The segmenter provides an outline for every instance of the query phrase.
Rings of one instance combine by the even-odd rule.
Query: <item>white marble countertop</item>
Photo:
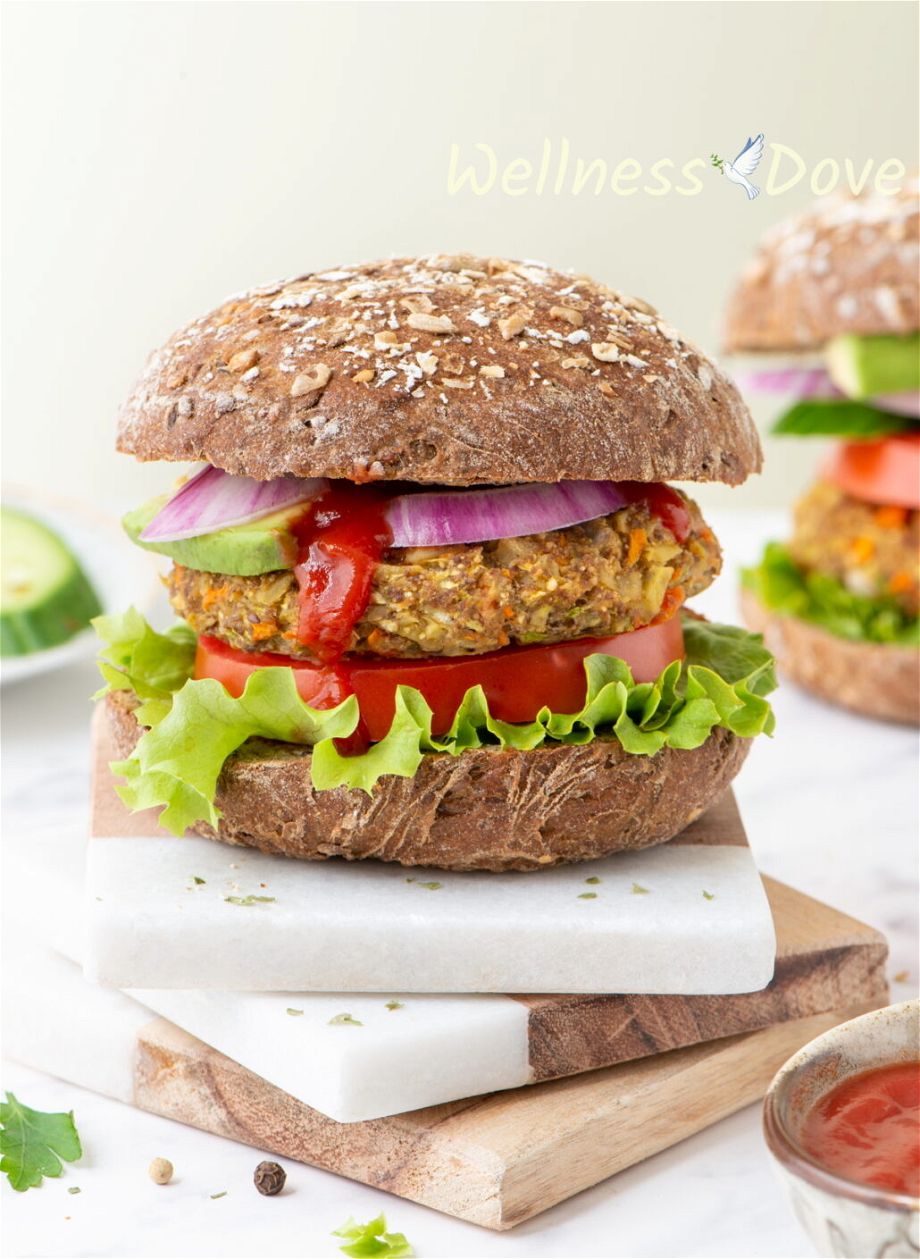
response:
[[[4,1062],[2,1085],[39,1110],[75,1110],[84,1144],[84,1158],[60,1179],[18,1196],[3,1182],[3,1253],[8,1256],[338,1256],[337,1241],[328,1235],[350,1215],[365,1221],[385,1209],[390,1227],[406,1233],[420,1257],[665,1256],[800,1256],[813,1253],[771,1173],[760,1133],[759,1107],[752,1107],[637,1167],[630,1169],[506,1234],[494,1234],[320,1171],[288,1161],[288,1188],[276,1200],[259,1197],[250,1180],[260,1152],[120,1105],[14,1063]],[[735,787],[755,854],[763,870],[885,931],[891,944],[892,1000],[913,996],[917,987],[918,769],[916,732],[845,715],[786,687],[774,698],[779,726],[774,740],[759,739]],[[88,696],[96,686],[93,668],[86,663],[4,690],[3,755],[4,845],[40,845],[63,831],[83,840],[88,796]],[[733,566],[755,555],[760,539],[777,528],[777,517],[709,513],[727,554],[726,570],[715,589],[695,604],[724,619],[734,618]],[[175,1163],[176,1181],[164,1189],[150,1183],[145,1168],[159,1154]],[[4,965],[11,968],[29,940],[5,940]]]

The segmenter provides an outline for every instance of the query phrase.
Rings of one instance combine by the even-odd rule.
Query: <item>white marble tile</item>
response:
[[[366,1120],[529,1083],[532,1077],[529,1061],[526,1006],[507,997],[486,995],[444,997],[419,994],[378,995],[271,993],[234,993],[188,990],[136,990],[131,995],[298,1099],[341,1123]],[[345,1012],[358,1024],[329,1022]]]
[[[664,846],[530,875],[417,871],[376,863],[310,863],[228,849],[205,839],[97,838],[89,841],[84,966],[89,979],[116,987],[357,992],[549,992],[730,993],[760,990],[772,977],[775,943],[771,914],[755,865],[747,847]],[[272,901],[242,906],[228,902],[227,897],[267,896]]]

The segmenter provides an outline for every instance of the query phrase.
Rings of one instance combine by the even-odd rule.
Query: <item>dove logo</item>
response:
[[[745,144],[736,157],[731,161],[726,160],[715,154],[711,154],[711,162],[729,181],[742,187],[748,199],[753,201],[760,193],[760,188],[748,179],[756,170],[763,156],[764,144],[764,134],[760,133],[754,138],[748,138]]]

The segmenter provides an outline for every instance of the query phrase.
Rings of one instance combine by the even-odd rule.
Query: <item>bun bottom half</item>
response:
[[[920,725],[920,652],[916,648],[847,640],[798,618],[772,613],[751,591],[743,591],[741,601],[743,618],[751,629],[763,633],[766,645],[787,677],[825,701],[874,718],[907,724]]]
[[[344,787],[316,793],[311,785],[309,751],[289,745],[256,741],[227,761],[220,777],[216,803],[222,814],[218,830],[199,823],[196,833],[232,844],[306,860],[371,858],[403,864],[456,870],[525,871],[592,859],[662,843],[682,831],[724,793],[746,757],[750,741],[717,728],[701,747],[688,751],[665,748],[652,757],[628,754],[615,740],[598,740],[583,746],[556,745],[527,751],[488,749],[425,756],[414,778],[384,777],[371,795]],[[128,757],[143,732],[123,691],[105,697],[108,726],[118,757]]]

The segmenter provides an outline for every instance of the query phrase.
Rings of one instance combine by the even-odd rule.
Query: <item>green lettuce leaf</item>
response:
[[[773,660],[759,636],[738,628],[684,618],[686,660],[671,662],[654,682],[636,683],[623,660],[599,654],[585,659],[587,690],[583,708],[567,715],[542,709],[530,723],[510,724],[493,717],[481,686],[467,691],[446,734],[433,734],[431,709],[416,688],[398,687],[393,721],[387,736],[360,754],[342,755],[334,741],[352,734],[359,722],[359,708],[354,695],[332,710],[314,710],[298,696],[291,669],[265,668],[251,675],[241,696],[234,700],[215,679],[191,680],[192,650],[183,636],[156,634],[136,612],[124,618],[99,618],[98,631],[113,636],[100,655],[107,689],[133,688],[142,701],[136,715],[148,729],[129,758],[111,767],[126,780],[118,792],[132,810],[163,806],[160,823],[180,835],[197,820],[216,825],[220,815],[213,801],[224,761],[253,737],[312,747],[311,776],[316,791],[345,787],[372,792],[380,777],[389,774],[412,778],[426,753],[455,754],[484,746],[529,750],[547,743],[585,744],[596,738],[616,739],[630,754],[653,755],[663,747],[698,748],[718,726],[744,737],[773,732],[774,718],[765,696],[776,687]]]
[[[918,428],[910,417],[882,411],[868,403],[844,398],[814,398],[797,402],[774,423],[772,433],[779,435],[812,436],[831,436],[854,439],[878,437]]]
[[[795,564],[788,549],[780,543],[772,542],[767,545],[759,565],[742,571],[742,583],[767,607],[776,612],[810,622],[838,636],[849,640],[898,645],[920,645],[920,619],[910,616],[895,600],[885,597],[871,597],[852,593],[834,576],[814,572],[806,573]]]

